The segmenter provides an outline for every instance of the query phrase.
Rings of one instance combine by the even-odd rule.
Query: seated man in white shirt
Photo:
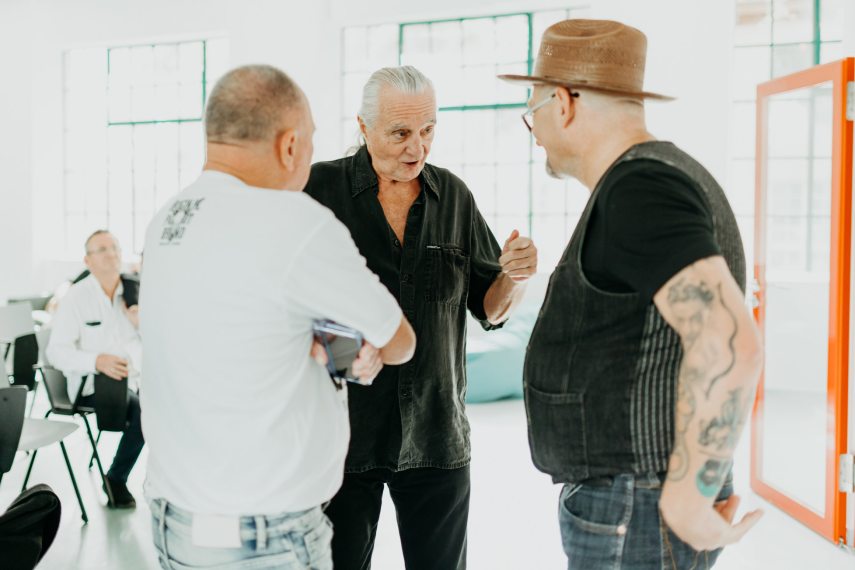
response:
[[[129,394],[127,423],[111,467],[106,475],[104,486],[110,508],[135,508],[135,499],[126,486],[128,477],[144,445],[142,430],[139,398],[135,392],[141,368],[141,344],[138,328],[138,306],[127,307],[123,298],[122,280],[120,276],[121,256],[118,240],[106,230],[97,230],[86,240],[84,261],[91,274],[72,286],[63,299],[51,323],[52,330],[46,353],[47,358],[51,365],[64,373],[68,381],[69,397],[73,402],[80,392],[79,405],[92,406],[94,402],[94,373],[101,373],[115,380],[128,378]]]
[[[383,365],[409,361],[415,349],[415,335],[394,298],[365,264],[347,230],[330,211],[302,193],[310,172],[314,126],[306,95],[282,72],[270,66],[245,66],[227,73],[213,89],[206,110],[207,162],[199,179],[172,199],[157,213],[147,230],[140,305],[147,380],[141,392],[149,457],[145,491],[153,513],[153,538],[163,567],[230,568],[331,569],[331,527],[321,508],[341,486],[349,429],[346,384],[333,383],[325,367],[311,357],[313,320],[329,319],[361,331],[366,339],[351,372],[363,381],[375,378]]]

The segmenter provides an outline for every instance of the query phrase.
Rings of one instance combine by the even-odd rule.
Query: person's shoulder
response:
[[[63,303],[74,303],[78,302],[92,294],[92,290],[95,283],[96,279],[91,273],[69,287],[67,292],[62,299]]]
[[[424,169],[424,175],[429,184],[433,183],[437,185],[439,194],[441,199],[447,197],[457,201],[473,202],[474,198],[466,183],[456,174],[450,170],[431,163],[426,163]]]
[[[307,194],[314,197],[331,193],[339,190],[344,181],[348,180],[350,176],[350,168],[353,157],[349,156],[327,161],[320,161],[312,164],[309,179],[304,190]]]

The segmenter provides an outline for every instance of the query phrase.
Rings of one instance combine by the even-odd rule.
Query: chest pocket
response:
[[[427,273],[425,299],[430,302],[435,302],[454,305],[465,305],[467,298],[470,269],[470,259],[468,253],[456,246],[444,245],[428,245],[425,250]]]

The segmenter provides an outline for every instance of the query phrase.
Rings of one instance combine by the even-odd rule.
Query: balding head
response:
[[[293,127],[301,112],[305,112],[305,104],[301,89],[283,72],[269,65],[248,65],[231,70],[219,80],[212,91],[207,104],[205,123],[207,140],[215,143],[258,142],[271,140],[283,128]]]
[[[308,178],[313,150],[312,137],[315,130],[308,101],[300,88],[283,72],[268,65],[251,65],[237,68],[227,73],[217,82],[208,101],[205,120],[207,143],[206,170],[218,170],[236,176],[251,186],[278,189],[302,190]]]

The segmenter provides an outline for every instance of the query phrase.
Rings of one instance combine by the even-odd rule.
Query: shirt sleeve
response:
[[[484,299],[490,287],[501,272],[501,268],[498,262],[501,252],[501,248],[486,223],[477,207],[473,204],[473,213],[470,255],[470,273],[467,306],[470,312],[480,323],[485,330],[491,330],[501,328],[505,322],[496,325],[489,323],[484,306]]]
[[[360,254],[347,229],[342,223],[330,215],[307,240],[296,257],[289,272],[289,296],[317,318],[329,319],[360,331],[368,342],[378,347],[386,345],[392,338],[400,325],[402,312],[395,299],[375,274],[368,269],[365,260]]]
[[[73,372],[85,375],[96,372],[97,352],[81,350],[79,346],[82,319],[74,296],[66,295],[60,303],[56,313],[51,321],[51,332],[46,351],[46,356],[51,365],[66,374]]]
[[[666,282],[686,267],[703,258],[722,254],[715,238],[711,212],[699,189],[680,174],[650,169],[636,171],[621,178],[610,188],[604,207],[605,241],[603,265],[607,266],[612,278],[623,283],[649,301]]]

